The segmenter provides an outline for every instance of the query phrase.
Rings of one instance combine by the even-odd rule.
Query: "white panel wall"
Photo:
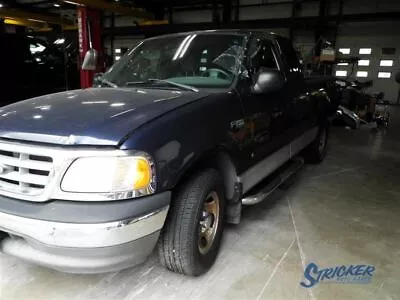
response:
[[[306,3],[302,3],[301,8],[296,14],[297,17],[316,16],[318,16],[319,12],[319,2],[304,2]],[[291,5],[289,5],[290,10],[291,9]]]
[[[400,1],[396,0],[367,0],[369,1],[363,0],[347,0],[344,4],[343,14],[348,14],[371,13],[385,12],[400,11]]]
[[[194,11],[185,11],[181,12],[177,11],[178,12],[173,12],[173,22],[177,24],[182,23],[194,23],[211,22],[212,20],[212,11],[210,10],[198,10]]]
[[[278,5],[276,6],[270,6],[248,7],[244,7],[240,9],[239,14],[239,20],[265,19],[283,18],[287,18],[291,16],[291,6],[283,5]]]
[[[115,16],[114,21],[115,27],[122,27],[133,26],[136,19],[137,18],[135,18],[131,16]],[[106,28],[111,27],[111,18],[109,17],[105,17],[104,20],[103,26]]]
[[[370,91],[385,92],[385,99],[395,103],[397,99],[400,86],[395,82],[394,77],[396,72],[400,71],[400,31],[397,29],[400,28],[400,21],[396,22],[385,22],[363,23],[348,23],[341,26],[338,35],[337,44],[337,48],[351,48],[351,56],[358,56],[364,60],[370,60],[370,66],[356,66],[353,73],[352,78],[356,77],[357,71],[368,71],[368,78],[357,78],[359,80],[374,80],[374,84]],[[381,59],[387,59],[394,60],[394,67],[380,67],[379,63]],[[382,55],[382,48],[391,47],[396,48],[396,55]],[[389,79],[378,79],[378,73],[379,71],[391,72],[393,76]],[[372,55],[359,55],[359,48],[372,48]],[[351,66],[338,66],[336,70],[347,70],[349,75],[351,70]]]

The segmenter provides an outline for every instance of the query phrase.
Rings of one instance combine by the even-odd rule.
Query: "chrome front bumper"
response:
[[[156,245],[159,233],[165,222],[169,205],[138,217],[111,222],[88,224],[66,223],[33,219],[0,212],[0,230],[8,234],[0,243],[0,251],[27,261],[61,271],[72,273],[101,273],[126,268],[144,261]]]

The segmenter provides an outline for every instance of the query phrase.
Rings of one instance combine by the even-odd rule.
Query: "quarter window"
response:
[[[350,48],[339,48],[339,52],[345,55],[351,54],[349,53],[351,52]]]
[[[370,55],[372,53],[372,49],[370,48],[360,48],[359,50],[359,54]]]
[[[366,71],[358,71],[356,75],[357,77],[362,78],[368,77],[368,72]]]
[[[393,66],[393,60],[380,60],[380,66],[389,67]]]
[[[379,72],[378,74],[378,78],[383,78],[387,79],[391,78],[391,72]]]
[[[359,66],[369,66],[370,64],[370,60],[359,60],[358,63]]]
[[[346,77],[347,75],[347,71],[343,70],[337,70],[335,74],[337,77]]]

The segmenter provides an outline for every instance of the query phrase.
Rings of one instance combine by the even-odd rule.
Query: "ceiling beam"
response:
[[[44,14],[35,13],[21,10],[12,8],[1,8],[0,11],[0,18],[10,18],[30,21],[33,22],[42,23],[46,23],[62,25],[74,25],[74,22],[70,20],[64,19],[56,15]]]
[[[5,18],[4,21],[5,24],[20,26],[28,27],[37,29],[47,27],[47,23],[36,22],[34,21],[29,21],[25,19],[9,18]]]
[[[80,6],[85,6],[106,11],[109,12],[136,17],[140,19],[144,19],[148,20],[150,19],[154,19],[154,15],[141,8],[125,6],[114,2],[107,2],[103,0],[62,0],[66,3],[73,4]]]

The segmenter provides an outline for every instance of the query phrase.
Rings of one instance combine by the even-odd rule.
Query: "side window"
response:
[[[249,53],[250,65],[253,70],[253,72],[257,72],[260,67],[272,69],[278,69],[278,65],[275,58],[272,48],[271,42],[267,40],[263,40],[256,38],[251,42],[249,49]]]
[[[264,42],[262,46],[261,58],[260,62],[260,66],[263,67],[273,69],[278,69],[278,66],[272,49],[272,45],[270,43],[266,43]]]
[[[289,69],[298,69],[300,66],[298,57],[290,41],[286,39],[279,39],[279,46],[283,54],[286,61],[286,63]]]

